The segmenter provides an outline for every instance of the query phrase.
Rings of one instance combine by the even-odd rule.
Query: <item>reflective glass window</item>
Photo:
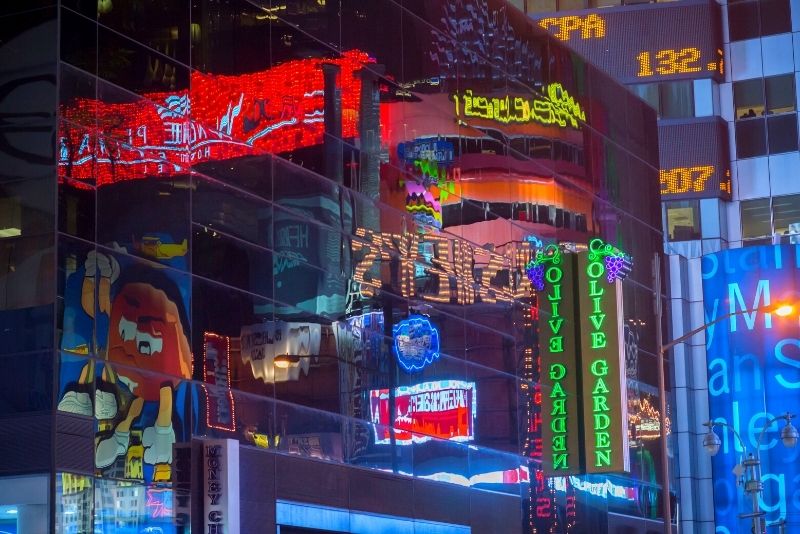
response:
[[[742,239],[757,238],[771,235],[770,208],[770,202],[768,198],[745,201],[740,202],[742,232]]]
[[[748,158],[767,154],[765,123],[763,119],[754,119],[752,120],[740,121],[736,123],[736,146],[738,158]]]
[[[800,234],[800,195],[786,195],[772,198],[774,233],[784,236],[794,237],[796,243],[798,234]]]
[[[789,75],[769,77],[764,79],[766,98],[766,114],[773,114],[791,112],[796,109],[795,100],[794,75]]]
[[[701,233],[699,200],[688,200],[684,201],[665,202],[667,217],[668,236],[671,241],[684,241],[698,239],[702,238]]]
[[[734,97],[734,103],[736,111],[736,119],[745,119],[763,115],[764,113],[764,92],[762,78],[742,81],[733,83]]]
[[[778,153],[794,151],[798,149],[797,115],[793,113],[784,115],[771,117],[767,117],[767,126],[769,142],[769,153],[773,154]]]
[[[660,116],[665,119],[678,118],[688,118],[694,116],[694,86],[691,80],[685,81],[667,82],[661,83],[659,88],[660,98]]]

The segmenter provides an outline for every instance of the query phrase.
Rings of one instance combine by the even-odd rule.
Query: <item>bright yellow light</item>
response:
[[[774,312],[775,314],[781,317],[785,317],[791,315],[794,311],[794,307],[788,304],[784,304],[776,308]]]
[[[276,368],[285,369],[289,367],[294,362],[292,357],[288,355],[279,355],[274,358],[273,363]]]

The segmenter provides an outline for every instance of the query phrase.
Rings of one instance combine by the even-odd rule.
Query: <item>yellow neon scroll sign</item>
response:
[[[590,14],[585,17],[573,16],[567,16],[541,19],[537,24],[549,31],[559,40],[566,41],[572,37],[572,34],[577,32],[582,40],[586,40],[605,37],[606,33],[606,24],[604,19],[600,16],[596,14]],[[555,30],[551,31],[552,26]]]
[[[523,124],[534,122],[546,125],[556,125],[563,127],[579,128],[579,121],[586,121],[585,114],[580,105],[568,93],[559,82],[546,86],[546,97],[530,99],[522,97],[514,97],[507,95],[503,97],[490,97],[475,95],[471,89],[465,90],[463,96],[457,93],[453,95],[456,116],[473,117],[496,121],[505,124]]]

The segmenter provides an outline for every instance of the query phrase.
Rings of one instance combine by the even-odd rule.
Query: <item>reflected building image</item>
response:
[[[354,532],[660,532],[663,503],[676,500],[662,491],[661,438],[657,368],[652,261],[663,249],[659,210],[656,112],[506,2],[227,2],[163,3],[66,1],[3,9],[1,109],[9,121],[3,133],[0,202],[0,345],[4,362],[0,475],[0,529],[23,533]]]

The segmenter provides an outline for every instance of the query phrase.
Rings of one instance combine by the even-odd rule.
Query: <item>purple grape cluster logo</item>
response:
[[[589,257],[590,261],[596,261],[602,258],[608,283],[613,283],[617,280],[624,280],[628,275],[632,268],[632,260],[631,256],[598,238],[589,241]]]
[[[561,251],[557,245],[551,244],[542,249],[536,251],[534,257],[530,260],[526,266],[526,274],[536,292],[545,290],[545,274],[546,264],[557,265],[561,263]]]

